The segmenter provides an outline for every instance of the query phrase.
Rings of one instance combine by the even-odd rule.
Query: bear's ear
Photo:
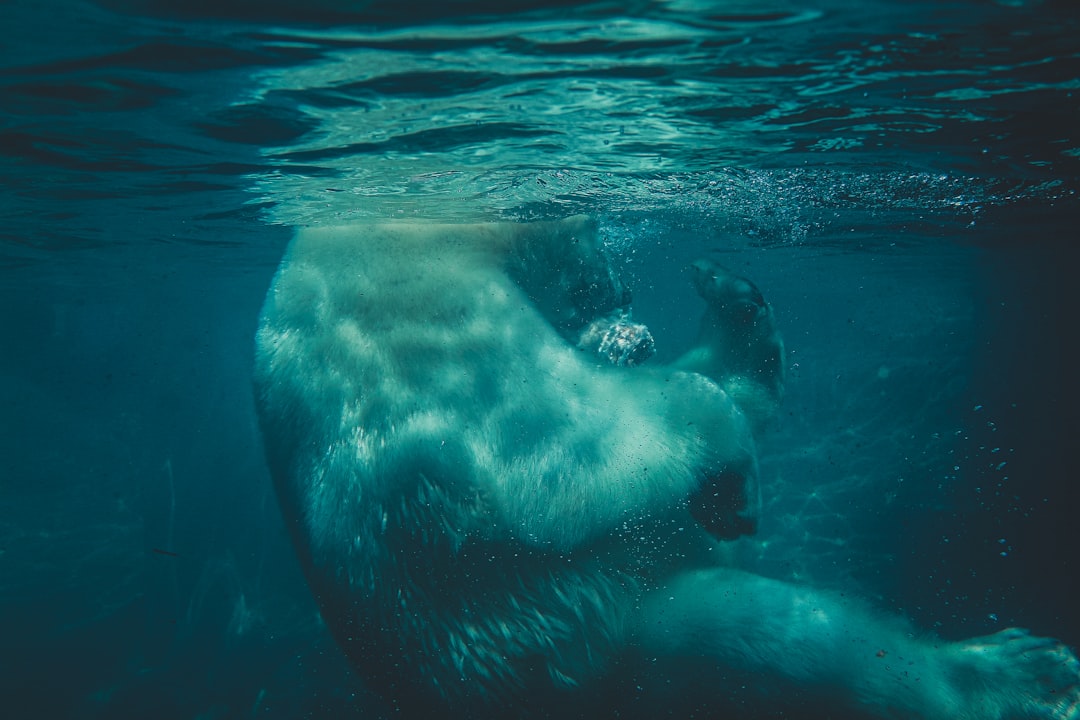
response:
[[[509,275],[524,291],[550,323],[564,336],[572,337],[593,320],[610,314],[629,305],[631,296],[599,244],[595,222],[584,216],[575,216],[559,221],[522,224],[512,240],[507,269]]]

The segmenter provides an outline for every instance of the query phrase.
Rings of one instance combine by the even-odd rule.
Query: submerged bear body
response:
[[[625,334],[628,293],[602,255],[591,222],[574,218],[557,223],[464,225],[394,224],[299,230],[267,297],[257,341],[256,394],[270,465],[289,527],[324,617],[346,654],[371,686],[407,717],[593,717],[687,707],[719,714],[746,672],[760,678],[765,689],[807,687],[828,704],[876,716],[1011,717],[1014,708],[1056,709],[1046,717],[1071,717],[1058,701],[1075,697],[1076,658],[1051,640],[1025,649],[1043,660],[1036,669],[1007,671],[1004,650],[994,651],[985,671],[1015,688],[996,694],[985,713],[948,715],[972,688],[953,688],[950,669],[972,664],[911,638],[908,629],[855,603],[722,567],[718,542],[754,530],[759,501],[753,431],[776,407],[782,386],[783,349],[768,306],[752,284],[704,261],[691,269],[706,308],[697,344],[671,366],[638,366],[636,346],[614,358],[597,321]],[[884,643],[919,667],[919,681],[858,666]],[[1036,672],[1053,677],[1058,705],[1032,699]],[[999,637],[1001,648],[1019,651],[1026,640]]]
[[[587,221],[548,225],[410,226],[308,230],[298,237],[270,296],[259,337],[260,407],[275,475],[324,614],[351,658],[405,702],[511,705],[523,689],[547,685],[556,693],[593,681],[624,642],[628,611],[642,578],[630,531],[658,515],[678,515],[708,469],[753,465],[753,448],[745,420],[717,386],[700,375],[610,367],[568,342],[550,318],[568,333],[615,309],[624,297],[596,249]],[[511,278],[541,257],[552,273],[520,284]],[[546,249],[561,246],[556,272]]]

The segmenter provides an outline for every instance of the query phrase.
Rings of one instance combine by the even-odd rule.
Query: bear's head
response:
[[[614,314],[630,305],[631,295],[599,242],[595,223],[583,215],[556,222],[532,223],[525,225],[511,246],[506,268],[509,275],[559,333],[573,341],[585,326],[597,318]]]

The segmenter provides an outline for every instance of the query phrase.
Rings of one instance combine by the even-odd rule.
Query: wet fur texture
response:
[[[256,347],[256,397],[269,460],[288,525],[326,622],[364,679],[404,717],[622,717],[754,715],[772,695],[804,692],[825,707],[875,717],[1076,718],[1077,662],[1067,648],[1017,632],[950,646],[917,637],[900,620],[880,617],[862,603],[724,568],[722,540],[754,531],[759,504],[753,431],[775,410],[783,387],[783,347],[768,305],[753,284],[703,260],[690,273],[705,306],[698,342],[672,366],[616,367],[577,347],[578,334],[599,317],[620,315],[630,298],[601,251],[589,220],[575,217],[558,223],[460,225],[392,224],[298,230],[266,301]]]

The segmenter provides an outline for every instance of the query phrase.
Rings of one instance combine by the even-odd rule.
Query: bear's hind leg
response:
[[[734,673],[750,674],[766,696],[782,696],[788,691],[806,692],[837,712],[875,718],[919,718],[923,720],[1080,720],[1080,664],[1073,653],[1059,642],[1012,628],[987,637],[952,643],[917,635],[902,619],[878,613],[856,599],[726,568],[681,573],[647,594],[634,627],[634,637],[646,657],[659,659],[697,657],[701,671],[722,678]],[[715,676],[697,686],[714,689]]]

